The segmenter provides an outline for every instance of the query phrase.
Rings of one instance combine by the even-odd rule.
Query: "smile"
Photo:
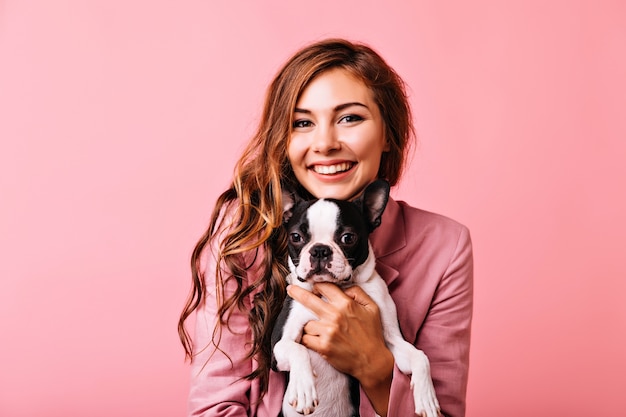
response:
[[[316,173],[324,175],[330,175],[347,171],[351,169],[355,164],[352,162],[344,162],[339,164],[329,165],[314,165],[312,168]]]

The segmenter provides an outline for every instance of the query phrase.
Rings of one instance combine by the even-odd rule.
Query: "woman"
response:
[[[281,186],[288,183],[306,197],[353,199],[371,182],[380,177],[395,185],[401,176],[413,135],[411,114],[402,79],[368,46],[333,38],[304,47],[285,64],[269,87],[260,126],[235,167],[233,184],[218,198],[208,230],[199,241],[192,256],[193,290],[179,322],[179,333],[193,368],[188,412],[194,416],[278,416],[285,387],[284,375],[271,371],[270,334],[286,293],[286,241],[282,227]],[[430,357],[432,378],[444,416],[464,416],[468,371],[472,298],[472,250],[468,229],[450,219],[410,207],[406,203],[390,199],[380,226],[370,237],[377,259],[377,270],[386,282],[397,306],[403,336]],[[356,287],[343,291],[331,284],[317,284],[316,289],[327,301],[300,288],[288,288],[291,296],[315,311],[320,320],[307,323],[301,343],[323,355],[336,368],[355,377],[361,385],[360,416],[411,416],[414,412],[409,378],[398,370],[383,340],[378,309],[369,297]],[[193,340],[185,330],[184,322],[195,311],[197,320]]]

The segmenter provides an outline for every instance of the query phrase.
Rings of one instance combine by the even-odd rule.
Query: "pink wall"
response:
[[[0,2],[0,213],[0,415],[14,417],[183,415],[188,379],[174,326],[188,290],[190,249],[206,224],[215,195],[227,184],[234,158],[256,123],[265,86],[284,59],[307,41],[335,35],[368,41],[381,52],[409,83],[421,143],[403,185],[395,194],[423,208],[447,214],[467,224],[472,229],[476,261],[476,302],[468,417],[624,414],[623,378],[626,371],[626,267],[624,262],[626,153],[626,8],[623,1],[436,1],[400,2],[352,1],[281,2],[6,0]]]

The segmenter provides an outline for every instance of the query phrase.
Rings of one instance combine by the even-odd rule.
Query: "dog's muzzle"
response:
[[[326,271],[331,268],[331,264],[333,259],[333,252],[329,245],[322,244],[315,244],[309,249],[311,270],[314,273],[322,273]]]

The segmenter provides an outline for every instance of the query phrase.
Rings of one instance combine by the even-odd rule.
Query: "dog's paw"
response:
[[[424,417],[437,417],[441,415],[440,408],[435,392],[431,378],[427,375],[419,375],[419,373],[414,373],[411,378],[411,387],[413,391],[415,406],[415,411],[416,415]]]
[[[292,374],[285,395],[285,399],[291,407],[293,407],[298,413],[306,415],[313,413],[318,404],[318,399],[313,377],[313,375],[305,376],[301,375],[295,379]]]

